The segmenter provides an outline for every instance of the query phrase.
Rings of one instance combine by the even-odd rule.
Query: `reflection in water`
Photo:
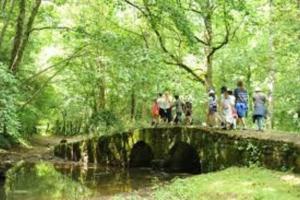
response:
[[[94,166],[84,167],[76,165],[57,164],[55,165],[43,162],[36,164],[20,163],[8,171],[6,181],[3,187],[0,183],[0,199],[17,200],[54,200],[58,199],[69,200],[77,200],[103,197],[107,197],[120,194],[133,192],[135,190],[142,189],[162,183],[171,180],[176,174],[168,174],[161,172],[155,172],[149,169],[133,169],[127,170],[112,168],[106,168],[98,166]]]

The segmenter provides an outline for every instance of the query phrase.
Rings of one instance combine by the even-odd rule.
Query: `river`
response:
[[[4,183],[0,184],[0,200],[60,200],[103,199],[113,199],[117,197],[128,198],[132,195],[137,195],[143,198],[151,197],[151,190],[169,182],[173,179],[178,177],[181,178],[189,176],[188,174],[168,173],[160,171],[156,171],[149,168],[141,168],[127,169],[98,166],[96,165],[82,166],[70,163],[54,163],[40,162],[35,164],[31,163],[26,163],[20,162],[8,171],[6,175],[6,179]]]

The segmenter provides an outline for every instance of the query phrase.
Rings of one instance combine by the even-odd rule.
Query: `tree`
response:
[[[234,17],[229,12],[237,8],[231,4],[233,2],[223,1],[171,1],[154,1],[143,0],[142,2],[125,0],[123,1],[137,9],[143,16],[156,36],[163,52],[167,55],[168,59],[165,63],[176,65],[188,72],[198,81],[206,85],[207,89],[213,87],[213,57],[216,52],[224,47],[235,35],[243,20],[239,20],[238,26],[234,24]],[[197,44],[197,48],[203,48],[203,51],[196,50],[197,54],[202,54],[203,56],[205,67],[204,78],[197,74],[193,66],[189,66],[183,62],[183,57],[187,54],[192,52],[188,50],[182,53],[184,41],[189,46],[185,48],[190,48]],[[215,30],[216,26],[220,25],[220,20],[224,27],[222,30]],[[198,67],[201,72],[203,69]],[[223,35],[220,38],[219,34]],[[171,34],[176,36],[170,36]]]

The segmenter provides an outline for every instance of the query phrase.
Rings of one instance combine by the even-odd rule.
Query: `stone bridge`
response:
[[[208,172],[217,170],[232,166],[247,166],[255,164],[271,169],[282,170],[290,170],[296,173],[300,173],[300,135],[296,134],[281,134],[263,133],[251,131],[224,131],[194,127],[163,127],[159,128],[148,128],[104,136],[100,136],[70,143],[62,143],[56,146],[54,150],[54,155],[72,161],[87,163],[93,163],[131,167],[155,165],[160,165],[170,167],[176,169],[185,169],[192,172]]]

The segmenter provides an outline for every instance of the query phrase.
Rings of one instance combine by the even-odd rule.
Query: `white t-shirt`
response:
[[[159,97],[157,101],[158,105],[160,108],[165,110],[170,108],[172,103],[172,98],[171,100],[170,96],[168,101],[166,96],[161,96],[163,97]]]

